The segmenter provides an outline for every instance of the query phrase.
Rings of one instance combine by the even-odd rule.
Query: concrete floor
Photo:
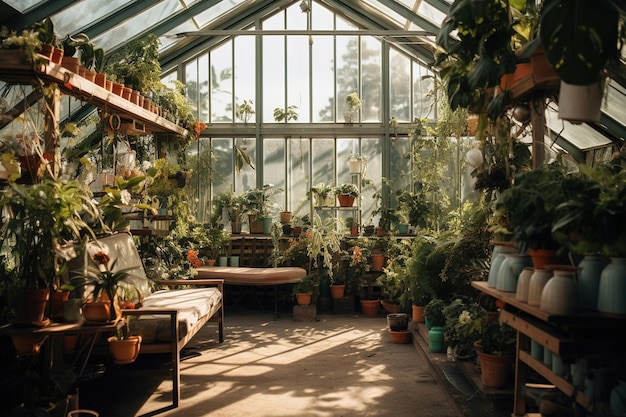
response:
[[[95,380],[82,382],[80,388],[80,406],[99,411],[101,417],[125,417],[147,415],[195,417],[200,416],[307,416],[326,417],[353,416],[436,417],[484,416],[497,417],[510,415],[510,411],[497,411],[479,395],[469,395],[471,388],[459,391],[441,372],[442,367],[449,366],[443,354],[434,355],[424,350],[424,341],[415,330],[413,344],[393,344],[387,332],[385,316],[369,317],[352,314],[318,314],[318,322],[295,322],[288,313],[275,321],[270,313],[240,311],[226,315],[225,324],[225,343],[217,344],[215,327],[209,324],[192,340],[181,365],[181,405],[174,410],[162,411],[171,399],[171,385],[166,376],[143,375],[142,369],[158,367],[157,361],[166,361],[168,357],[149,357],[135,364],[120,367],[107,364],[108,372]],[[115,396],[103,393],[115,390]]]

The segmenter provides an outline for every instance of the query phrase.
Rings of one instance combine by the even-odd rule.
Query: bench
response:
[[[181,289],[171,289],[152,291],[153,283],[146,276],[143,264],[132,236],[128,233],[118,233],[88,243],[86,250],[70,263],[70,270],[74,272],[72,283],[84,278],[74,273],[82,270],[87,263],[93,265],[93,254],[101,250],[109,255],[114,271],[127,269],[130,276],[124,283],[129,291],[139,291],[143,298],[143,306],[138,309],[124,309],[121,314],[127,318],[131,334],[140,334],[143,338],[139,354],[156,353],[171,353],[171,377],[173,385],[173,408],[177,407],[180,401],[180,351],[208,321],[216,322],[218,330],[218,341],[223,343],[224,335],[223,281],[218,279],[184,280],[165,280],[153,281],[158,285],[170,287],[186,287]]]
[[[258,286],[275,286],[274,303],[275,310],[274,317],[278,318],[278,305],[277,286],[283,284],[296,283],[302,280],[307,274],[306,269],[299,267],[230,267],[208,266],[200,266],[196,268],[197,272],[196,279],[222,279],[224,284],[235,285]]]

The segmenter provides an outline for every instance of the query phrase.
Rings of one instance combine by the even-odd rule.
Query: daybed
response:
[[[182,289],[160,290],[152,293],[152,283],[147,277],[133,238],[129,233],[118,233],[89,243],[86,251],[73,261],[70,267],[73,272],[73,281],[82,279],[80,272],[88,262],[93,265],[93,254],[101,250],[109,255],[114,271],[127,269],[130,275],[131,286],[137,289],[143,297],[143,306],[138,309],[124,309],[121,314],[128,318],[130,333],[141,334],[143,338],[140,353],[171,353],[172,360],[173,406],[177,407],[180,400],[180,351],[208,321],[216,322],[218,327],[218,341],[223,343],[223,325],[224,319],[223,296],[223,280],[215,279],[187,280],[163,280],[155,282],[162,286],[186,287]]]
[[[227,267],[201,266],[197,268],[197,279],[222,279],[224,284],[235,285],[258,286],[275,286],[274,317],[278,317],[277,285],[300,282],[307,274],[306,269],[299,267]]]

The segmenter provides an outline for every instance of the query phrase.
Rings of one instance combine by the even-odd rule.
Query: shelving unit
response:
[[[63,67],[53,63],[42,64],[35,68],[26,61],[24,52],[20,50],[0,50],[0,80],[16,84],[31,84],[34,78],[39,78],[47,85],[56,84],[63,94],[69,95],[94,105],[111,114],[117,114],[123,119],[131,120],[135,128],[141,124],[146,133],[155,132],[165,132],[183,135],[187,134],[187,130],[168,120],[123,98]]]
[[[593,400],[568,378],[556,374],[546,365],[529,354],[530,339],[534,340],[552,352],[561,356],[564,362],[571,363],[582,356],[607,359],[621,356],[626,345],[626,336],[623,330],[626,326],[626,316],[619,316],[594,312],[583,312],[566,316],[549,314],[539,308],[517,300],[513,292],[504,292],[488,286],[486,282],[472,282],[472,286],[482,292],[504,302],[500,315],[501,321],[517,330],[516,361],[515,365],[514,416],[530,416],[534,414],[527,414],[524,392],[528,371],[532,369],[556,388],[592,414],[594,407]]]

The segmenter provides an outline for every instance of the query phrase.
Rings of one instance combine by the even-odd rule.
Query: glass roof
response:
[[[52,18],[58,36],[62,38],[69,34],[86,33],[97,47],[102,47],[106,53],[112,52],[127,42],[150,33],[159,36],[161,43],[161,54],[164,69],[172,68],[174,60],[190,55],[198,48],[200,43],[223,39],[213,32],[211,37],[179,35],[201,31],[243,30],[253,25],[261,19],[295,3],[299,4],[301,9],[320,5],[334,10],[361,30],[402,31],[391,37],[386,37],[427,65],[432,64],[435,36],[453,0],[365,0],[350,2],[331,0],[112,0],[84,0],[80,1],[62,0],[2,0],[0,4],[0,24],[13,29],[20,29],[47,16]],[[601,126],[595,129],[588,126],[574,126],[553,118],[553,111],[549,111],[546,117],[548,126],[563,138],[582,151],[605,145],[611,141],[607,136],[619,140],[626,136],[626,123],[625,88],[613,81],[608,85]],[[603,130],[611,132],[606,136],[599,133]]]

